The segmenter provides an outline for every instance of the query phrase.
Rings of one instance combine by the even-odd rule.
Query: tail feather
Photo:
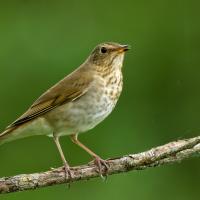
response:
[[[18,127],[11,127],[13,128],[5,129],[0,135],[0,145],[1,145],[7,142],[12,140],[11,134],[12,136],[11,132],[12,134],[12,130],[13,131]]]
[[[10,127],[0,134],[0,145],[1,145],[7,142],[18,139],[35,135],[47,135],[52,134],[53,131],[52,128],[47,121],[43,118],[39,118],[34,120],[23,124],[18,126]]]

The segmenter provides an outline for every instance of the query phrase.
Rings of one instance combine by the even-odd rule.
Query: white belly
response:
[[[55,130],[55,132],[59,134],[60,135],[67,135],[84,132],[90,130],[102,121],[110,114],[114,107],[115,106],[113,102],[109,97],[104,94],[100,97],[100,101],[95,100],[95,93],[94,95],[90,94],[90,95],[85,96],[78,100],[74,102],[66,104],[57,108],[48,114],[48,120]]]

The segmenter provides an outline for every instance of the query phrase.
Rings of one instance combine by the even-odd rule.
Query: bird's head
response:
[[[91,62],[96,65],[108,68],[113,67],[121,67],[123,62],[125,52],[130,49],[128,45],[122,45],[117,43],[111,42],[105,42],[107,43],[98,44],[100,45],[96,46],[89,57],[89,62]]]

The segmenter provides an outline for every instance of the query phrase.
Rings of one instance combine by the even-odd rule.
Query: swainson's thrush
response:
[[[108,42],[98,45],[92,52],[83,64],[77,69],[48,90],[38,98],[28,110],[19,118],[6,128],[4,132],[0,134],[0,144],[13,140],[33,135],[48,135],[53,137],[63,162],[66,176],[72,176],[68,163],[65,158],[59,142],[59,136],[69,135],[73,142],[82,148],[94,158],[99,170],[100,175],[102,165],[108,167],[105,160],[102,159],[79,141],[78,138],[78,134],[92,129],[109,115],[115,106],[122,90],[123,81],[122,78],[122,67],[125,51],[129,50],[127,45],[121,45],[117,43]]]

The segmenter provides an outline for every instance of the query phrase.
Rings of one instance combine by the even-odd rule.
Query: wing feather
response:
[[[75,71],[69,75],[59,82],[54,86],[48,90],[34,102],[30,108],[20,117],[10,125],[6,128],[9,129],[18,126],[27,122],[46,113],[59,106],[65,103],[71,102],[75,100],[83,95],[88,91],[90,84],[92,80],[91,76],[87,73],[82,72],[80,77],[80,73],[76,73],[79,71]]]

